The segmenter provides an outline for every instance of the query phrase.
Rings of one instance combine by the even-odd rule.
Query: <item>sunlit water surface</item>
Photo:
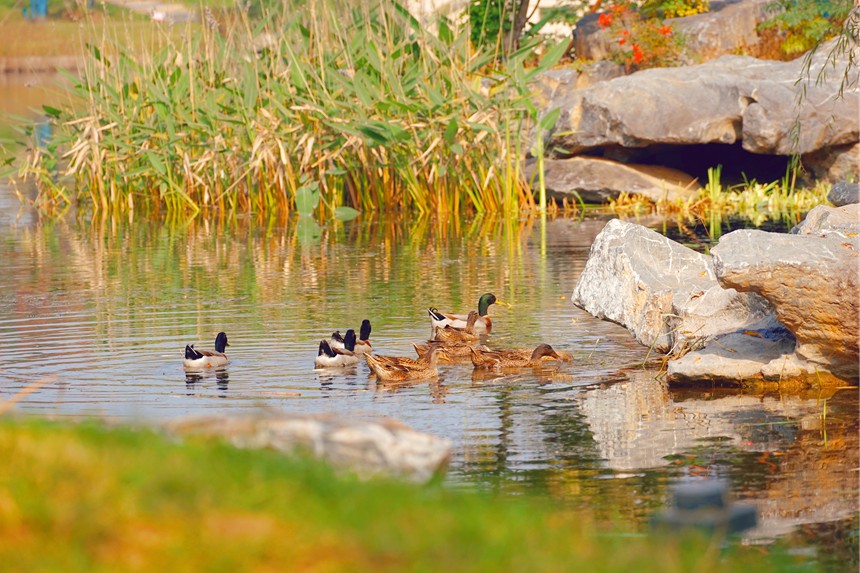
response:
[[[250,411],[264,407],[299,413],[334,412],[356,418],[394,417],[415,428],[450,438],[455,448],[448,479],[451,486],[534,492],[609,518],[645,523],[648,515],[668,501],[668,486],[681,479],[728,478],[737,498],[758,503],[762,525],[747,536],[749,540],[785,539],[834,559],[834,564],[856,563],[858,438],[856,389],[789,394],[714,389],[669,389],[654,366],[642,367],[649,353],[621,327],[592,318],[572,305],[569,298],[604,218],[553,220],[541,234],[539,222],[508,225],[485,220],[451,224],[357,220],[320,226],[311,221],[270,225],[256,221],[167,223],[43,221],[21,208],[8,189],[0,191],[0,401],[39,380],[43,385],[19,403],[18,411],[54,417],[87,416],[150,423],[193,414]],[[545,369],[493,377],[475,375],[470,365],[444,366],[437,381],[396,387],[377,384],[364,364],[340,373],[313,370],[318,343],[335,329],[357,328],[363,318],[372,320],[374,349],[379,354],[413,355],[411,343],[425,340],[430,332],[426,307],[454,310],[473,308],[482,292],[493,292],[513,307],[492,306],[492,346],[528,346],[544,341],[573,355],[574,361]],[[223,372],[188,378],[181,365],[185,343],[211,348],[217,331],[229,333],[231,363]],[[643,219],[642,223],[669,233],[664,223]]]

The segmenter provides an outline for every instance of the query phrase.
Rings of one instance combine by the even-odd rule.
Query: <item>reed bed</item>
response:
[[[539,65],[525,69],[537,44],[528,44],[500,65],[494,54],[477,51],[443,19],[432,34],[395,2],[383,2],[356,7],[347,2],[309,0],[300,7],[283,8],[253,20],[240,11],[219,22],[210,14],[203,26],[189,27],[178,41],[165,33],[163,48],[133,53],[114,38],[89,47],[83,74],[70,88],[79,104],[46,109],[53,135],[44,145],[31,144],[18,176],[37,185],[36,204],[49,211],[73,204],[99,211],[129,212],[138,209],[190,214],[200,211],[310,213],[317,209],[317,216],[349,217],[361,211],[436,213],[457,217],[461,212],[514,214],[537,207],[520,168],[526,126],[531,116],[527,81],[559,58],[561,50],[550,50]]]

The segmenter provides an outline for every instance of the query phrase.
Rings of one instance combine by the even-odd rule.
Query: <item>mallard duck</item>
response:
[[[370,320],[366,319],[362,321],[359,333],[359,337],[356,341],[355,345],[354,354],[361,355],[372,352],[372,346],[369,340],[371,332],[371,325]],[[331,349],[344,349],[344,339],[339,331],[335,331],[332,335],[328,342]]]
[[[354,351],[356,339],[354,330],[349,329],[343,338],[344,344],[344,349],[332,348],[328,341],[324,339],[320,342],[317,356],[314,362],[316,368],[335,368],[353,366],[357,364],[360,360]]]
[[[381,381],[401,381],[430,378],[438,375],[437,360],[439,356],[444,356],[445,352],[441,345],[435,345],[431,344],[426,352],[417,359],[391,356],[378,356],[365,353],[364,358],[370,368]]]
[[[561,356],[548,344],[540,344],[533,351],[525,350],[491,350],[487,351],[474,348],[470,348],[470,355],[475,368],[497,368],[516,367],[539,366],[542,362],[544,357],[561,360]]]
[[[464,343],[474,343],[479,340],[479,336],[474,330],[475,324],[479,316],[477,311],[469,311],[465,328],[459,328],[450,324],[443,327],[438,327],[434,328],[433,340],[449,343],[457,342]]]
[[[489,293],[485,293],[479,298],[478,305],[478,312],[479,316],[474,326],[474,332],[478,334],[490,333],[492,329],[492,323],[490,317],[487,315],[489,306],[495,303],[506,304],[496,298],[495,294]],[[468,317],[466,314],[443,313],[439,311],[435,307],[431,307],[428,311],[431,320],[431,324],[434,330],[450,325],[459,328],[465,328]]]
[[[470,360],[470,349],[475,345],[470,343],[460,342],[446,342],[442,343],[435,341],[430,341],[426,344],[413,344],[417,354],[420,357],[428,351],[431,345],[438,345],[445,350],[444,356],[439,356],[442,361],[454,363],[464,362]],[[489,351],[489,347],[480,344],[477,348]]]
[[[196,350],[193,345],[186,345],[185,350],[184,367],[191,369],[199,369],[224,366],[228,363],[228,358],[225,352],[227,346],[229,346],[227,336],[224,332],[219,332],[216,337],[215,342],[215,350]]]

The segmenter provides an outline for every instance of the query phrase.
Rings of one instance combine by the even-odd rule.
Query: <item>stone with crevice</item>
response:
[[[770,304],[758,295],[723,288],[718,284],[711,259],[642,226],[616,219],[608,223],[594,241],[587,262],[573,293],[572,302],[593,315],[625,326],[640,343],[662,353],[677,352],[690,347],[696,347],[719,335],[744,329],[769,329],[778,327]]]
[[[777,318],[796,338],[796,352],[799,357],[839,376],[850,379],[857,379],[860,360],[860,237],[834,233],[823,236],[816,235],[780,234],[748,229],[735,231],[724,236],[712,251],[716,276],[724,287],[763,296],[774,306]]]

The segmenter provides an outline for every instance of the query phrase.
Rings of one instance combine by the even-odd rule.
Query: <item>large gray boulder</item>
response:
[[[172,421],[167,426],[168,431],[180,435],[201,435],[223,439],[238,447],[257,448],[268,448],[290,454],[305,453],[324,460],[335,467],[364,476],[383,474],[396,476],[419,482],[425,482],[446,470],[451,454],[451,443],[448,439],[417,431],[397,421],[384,419],[370,421],[344,418],[337,415],[304,415],[281,413],[267,410],[243,415],[223,415],[195,416]]]
[[[719,335],[744,329],[765,329],[777,327],[770,304],[759,295],[722,288],[718,283],[711,258],[696,252],[642,226],[616,219],[608,223],[594,241],[587,262],[573,293],[572,302],[593,315],[625,326],[640,343],[663,353],[680,352],[692,346],[697,346]]]
[[[712,252],[716,274],[722,285],[742,292],[759,294],[774,306],[778,320],[796,337],[796,352],[798,356],[839,376],[857,379],[860,362],[860,239],[855,232],[853,237],[836,232],[824,236],[779,234],[755,230],[738,230],[723,236]]]
[[[545,182],[549,198],[559,200],[567,199],[572,202],[582,201],[589,204],[605,202],[610,199],[615,199],[622,193],[634,194],[646,197],[655,202],[662,200],[674,201],[684,199],[696,194],[701,188],[696,179],[686,173],[666,167],[617,163],[607,159],[581,156],[568,159],[546,159],[544,163]],[[526,176],[534,182],[532,187],[536,191],[540,185],[535,175],[536,161],[531,161],[526,168]]]
[[[834,44],[825,44],[815,54],[807,71],[802,58],[789,62],[765,61],[743,56],[728,56],[700,65],[647,70],[595,84],[587,88],[558,96],[549,106],[562,108],[562,112],[550,145],[575,154],[611,147],[642,148],[657,145],[731,144],[740,142],[745,150],[759,154],[790,155],[795,153],[808,154],[821,150],[846,148],[860,141],[860,90],[846,89],[841,97],[835,97],[850,54],[841,54],[833,67],[829,61]],[[848,81],[857,81],[857,66],[848,69]],[[814,81],[827,65],[825,82]],[[808,74],[813,80],[799,85],[796,80]]]

